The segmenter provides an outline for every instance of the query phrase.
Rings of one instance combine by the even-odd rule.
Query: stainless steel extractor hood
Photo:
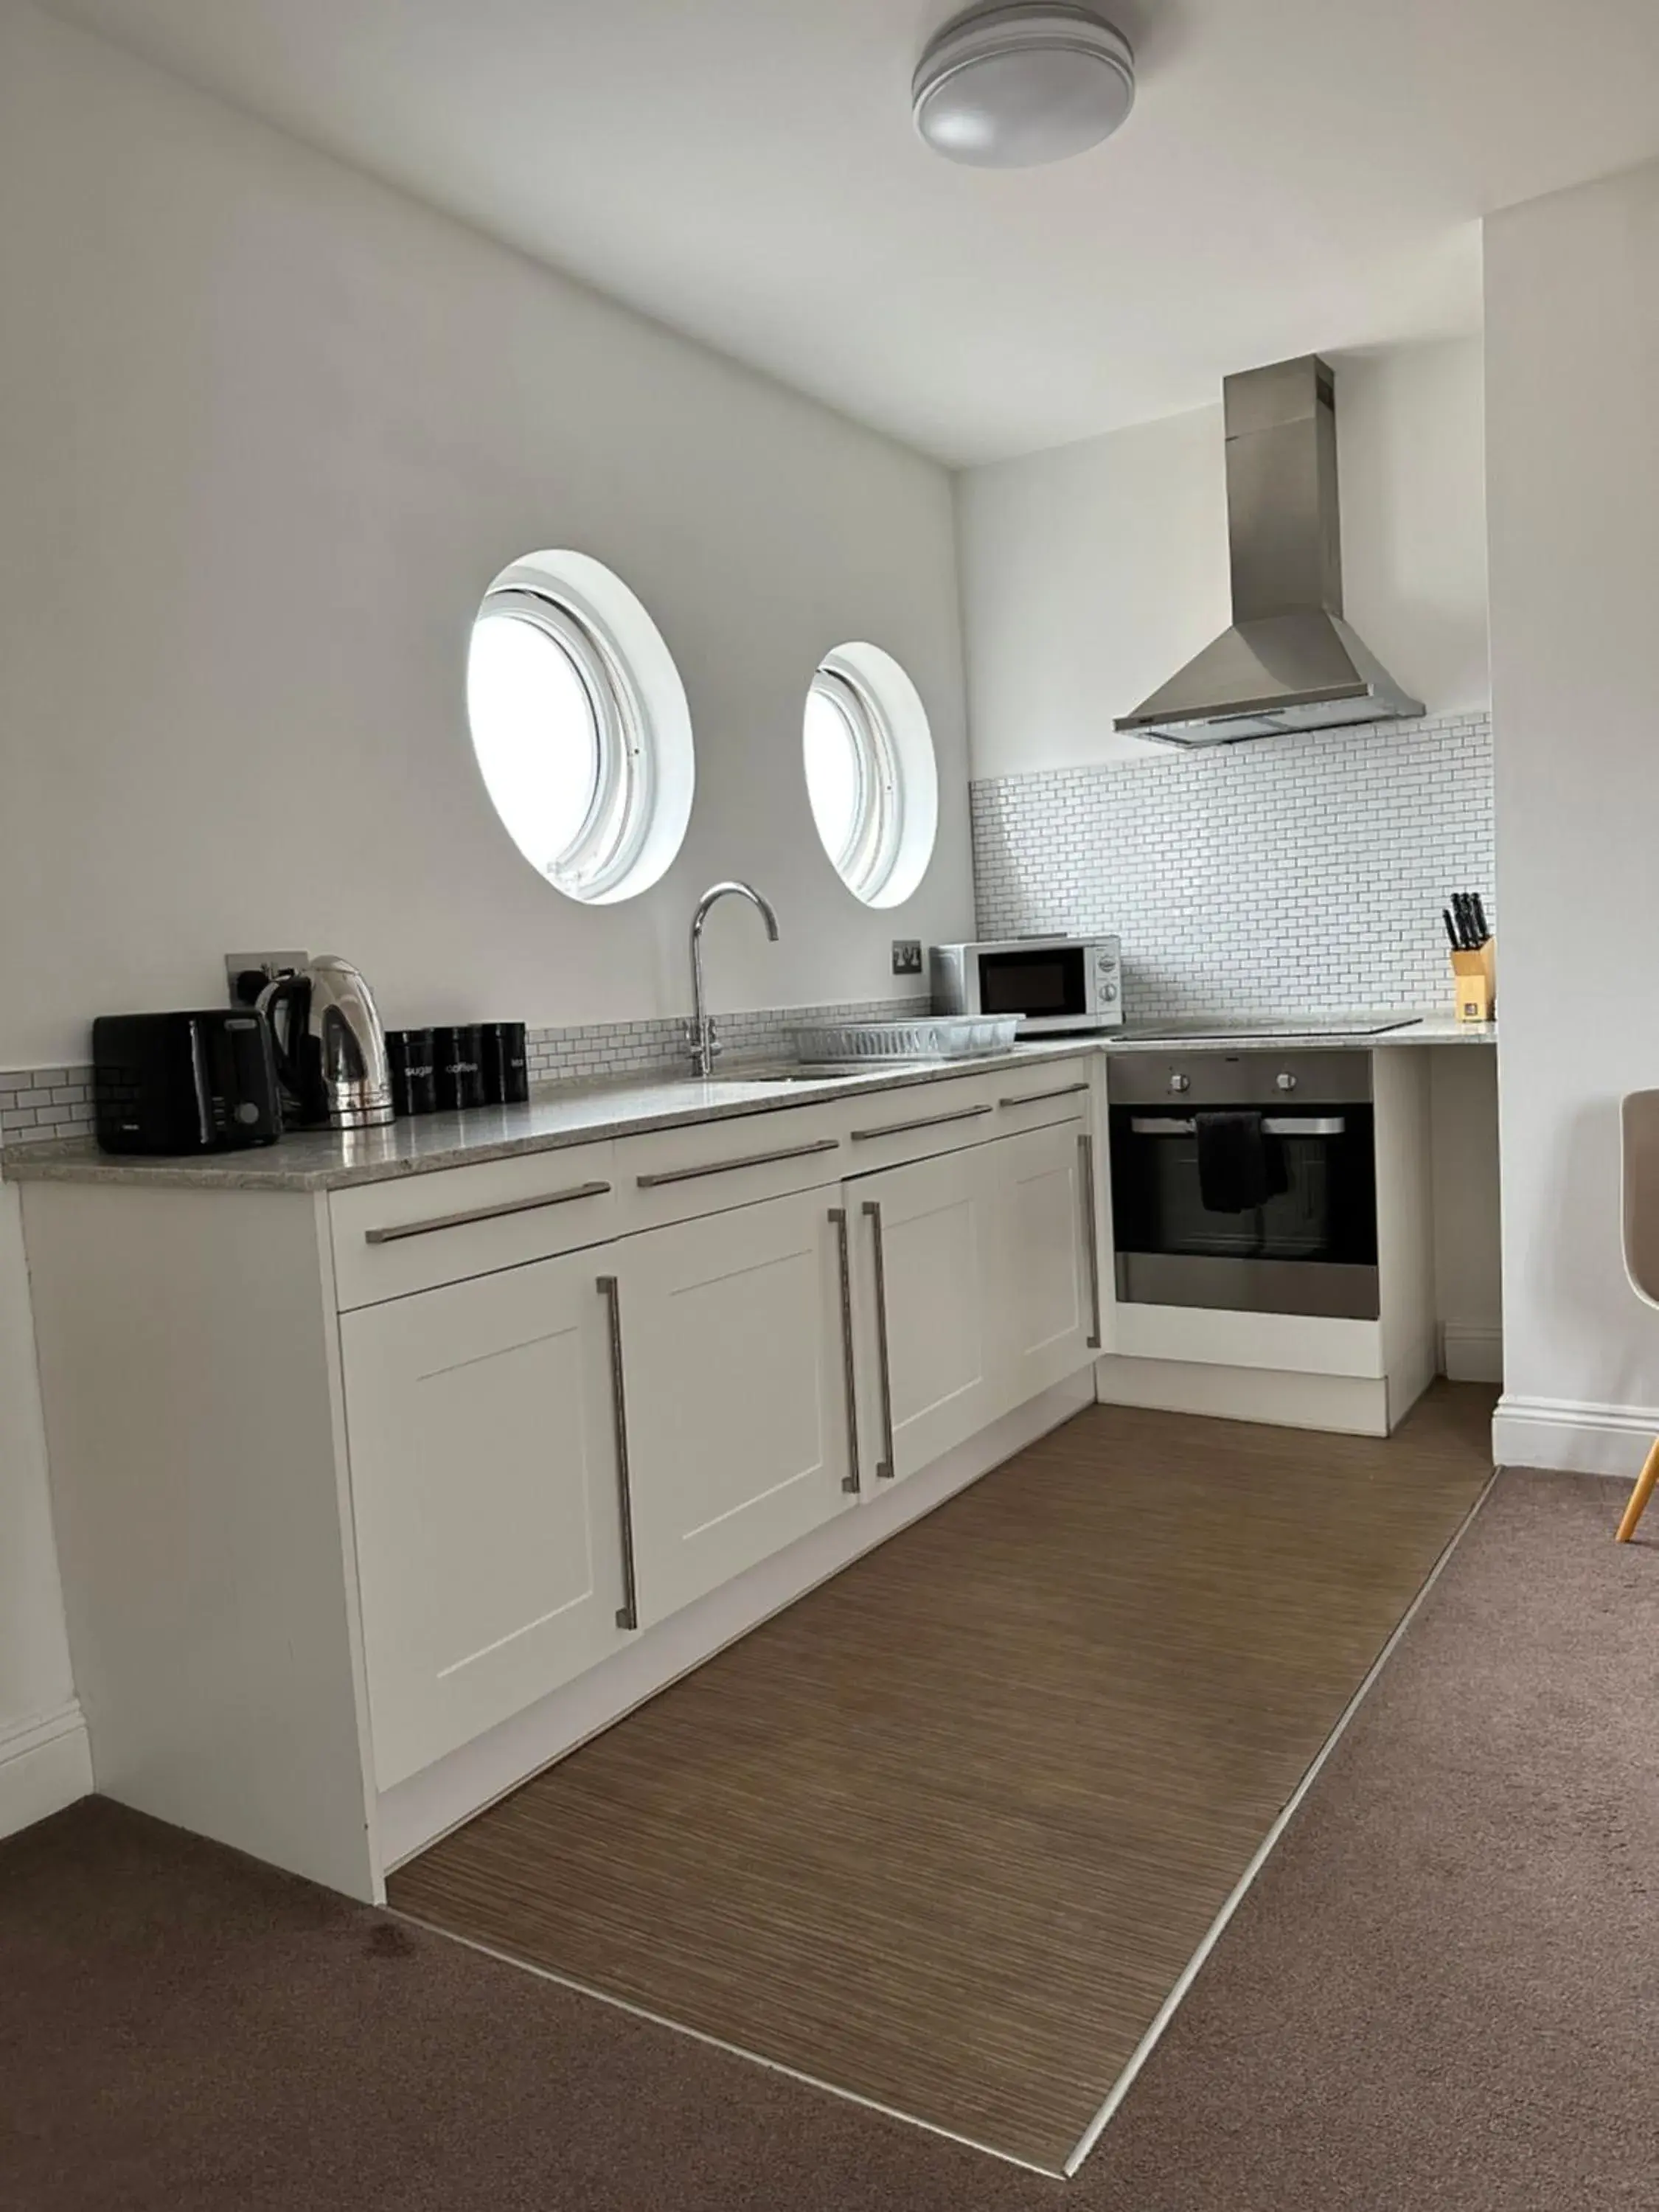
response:
[[[1115,719],[1116,730],[1188,747],[1419,716],[1425,709],[1395,683],[1343,620],[1333,375],[1322,359],[1312,355],[1227,378],[1223,386],[1232,625],[1128,715]]]

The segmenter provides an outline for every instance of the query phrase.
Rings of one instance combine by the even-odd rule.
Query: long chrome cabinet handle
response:
[[[866,1200],[862,1211],[872,1221],[880,1399],[883,1430],[884,1453],[875,1468],[878,1480],[891,1480],[896,1475],[894,1427],[882,1209],[879,1201]]]
[[[865,1141],[882,1137],[916,1132],[989,1115],[995,1109],[987,1103],[934,1115],[849,1132],[854,1142]]]
[[[651,1188],[732,1171],[799,1158],[837,1150],[839,1139],[827,1138],[811,1142],[737,1158],[703,1164],[687,1168],[637,1176],[636,1183],[639,1188]]]
[[[842,1490],[855,1496],[861,1492],[858,1429],[858,1401],[856,1382],[848,1221],[844,1207],[835,1207],[829,1210],[829,1218],[836,1231],[849,1472],[842,1480]]]
[[[440,1217],[367,1230],[363,1240],[369,1245],[386,1244],[432,1233],[539,1210],[610,1193],[613,1186],[607,1181],[593,1181],[530,1199],[508,1201]]]
[[[1261,1124],[1263,1134],[1277,1137],[1340,1137],[1346,1133],[1346,1116],[1264,1116]],[[1133,1117],[1129,1122],[1132,1134],[1160,1138],[1194,1135],[1196,1131],[1196,1120],[1192,1117]]]
[[[617,1611],[616,1624],[619,1628],[632,1631],[639,1628],[636,1565],[633,1514],[623,1332],[619,1283],[614,1275],[598,1278],[598,1288],[608,1306],[611,1366],[615,1425],[624,1604]]]
[[[1087,1080],[1037,1092],[1003,1097],[998,1102],[1000,1108],[1006,1109],[1053,1101],[1086,1092],[1091,1088]]]
[[[1092,1133],[1085,1131],[1077,1137],[1081,1170],[1082,1200],[1085,1210],[1086,1248],[1089,1263],[1091,1329],[1085,1340],[1089,1349],[1102,1349],[1102,1292],[1094,1139]]]

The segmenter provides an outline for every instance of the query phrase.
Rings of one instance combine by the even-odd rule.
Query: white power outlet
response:
[[[261,979],[258,988],[307,966],[310,957],[305,951],[228,953],[224,956],[230,1004],[236,1006],[252,1004],[258,989],[251,990],[244,979],[256,975]]]

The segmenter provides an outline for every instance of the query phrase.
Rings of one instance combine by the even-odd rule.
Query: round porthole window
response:
[[[487,592],[474,621],[467,669],[467,711],[477,760],[492,802],[518,849],[556,890],[588,903],[614,903],[655,884],[676,856],[689,821],[695,778],[689,708],[672,656],[646,609],[624,583],[601,563],[578,552],[561,551],[533,554],[501,572]]]
[[[836,647],[819,665],[809,686],[804,716],[803,748],[808,797],[820,841],[844,884],[867,905],[890,908],[909,897],[919,885],[932,855],[937,830],[937,771],[929,725],[920,696],[902,666],[890,654],[869,644],[852,643]]]

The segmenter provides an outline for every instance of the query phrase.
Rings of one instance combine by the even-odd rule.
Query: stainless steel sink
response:
[[[822,1085],[884,1074],[912,1073],[917,1066],[931,1066],[933,1063],[863,1062],[854,1064],[816,1065],[792,1061],[737,1064],[718,1070],[705,1079],[714,1085],[781,1084]]]

